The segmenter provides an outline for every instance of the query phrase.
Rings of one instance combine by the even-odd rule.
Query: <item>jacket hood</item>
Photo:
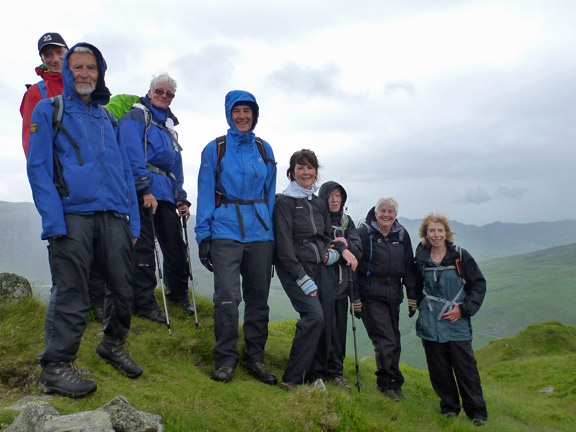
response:
[[[238,90],[233,90],[228,93],[225,98],[225,110],[227,122],[231,129],[239,133],[240,133],[237,129],[232,120],[231,112],[233,107],[237,104],[243,102],[251,107],[253,112],[253,123],[250,132],[254,130],[258,121],[259,113],[259,107],[254,96],[250,93],[246,91]]]
[[[76,100],[81,100],[80,95],[75,91],[74,84],[73,74],[68,65],[68,59],[76,47],[83,46],[89,48],[96,57],[98,70],[98,77],[96,87],[91,96],[91,102],[100,105],[105,105],[109,102],[111,93],[105,84],[105,73],[107,69],[107,65],[100,51],[94,46],[84,42],[79,42],[66,52],[62,67],[62,76],[64,87],[64,94],[66,98],[70,98]]]
[[[333,189],[338,188],[341,190],[342,196],[342,200],[341,207],[339,211],[335,213],[329,212],[333,223],[334,222],[339,223],[343,214],[347,198],[347,193],[345,189],[338,183],[334,181],[329,181],[322,184],[319,190],[318,195],[325,204],[329,209],[328,200],[329,196]]]

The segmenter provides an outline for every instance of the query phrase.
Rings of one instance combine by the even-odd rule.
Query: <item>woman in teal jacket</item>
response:
[[[272,149],[268,143],[256,137],[253,131],[258,121],[259,109],[254,96],[250,92],[236,90],[228,93],[225,99],[225,111],[229,128],[226,135],[210,142],[203,150],[198,178],[197,217],[195,229],[201,261],[207,269],[214,272],[214,316],[216,341],[214,349],[215,365],[211,378],[217,381],[228,382],[232,380],[240,356],[236,346],[239,338],[238,327],[238,305],[243,299],[245,303],[244,320],[244,367],[259,380],[268,384],[276,384],[277,378],[266,367],[264,359],[264,349],[268,334],[269,307],[267,303],[271,277],[273,246],[272,214],[274,207],[276,180],[276,166]]]
[[[430,378],[433,388],[441,399],[441,411],[447,417],[456,417],[462,408],[475,425],[483,425],[487,419],[487,410],[483,395],[480,378],[472,346],[472,333],[471,318],[479,309],[486,293],[486,280],[472,256],[465,250],[455,246],[449,221],[445,216],[432,213],[423,219],[419,231],[422,241],[417,247],[415,261],[419,271],[418,296],[419,314],[416,326],[417,334],[422,340],[426,355]]]

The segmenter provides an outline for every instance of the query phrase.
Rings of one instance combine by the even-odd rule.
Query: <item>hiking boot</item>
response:
[[[400,399],[395,390],[391,389],[385,389],[381,387],[377,387],[377,389],[387,397],[392,400],[399,403]]]
[[[194,306],[192,304],[189,299],[185,299],[185,300],[174,302],[177,306],[184,310],[188,315],[194,316],[195,314]]]
[[[275,374],[268,370],[265,364],[261,362],[251,363],[246,361],[243,365],[246,370],[258,380],[266,384],[274,385],[277,384],[277,377]]]
[[[103,340],[96,349],[97,356],[130,378],[136,378],[142,375],[143,371],[141,367],[132,360],[126,347],[127,342],[122,340],[110,340],[105,336]]]
[[[291,382],[282,382],[280,385],[281,388],[288,391],[292,391],[297,390],[298,386],[298,384]]]
[[[404,393],[402,390],[403,389],[396,389],[394,390],[399,399],[403,399],[407,400],[409,399]]]
[[[458,417],[458,413],[451,411],[443,413],[443,416],[447,418],[454,418]]]
[[[227,383],[233,380],[235,372],[235,368],[226,365],[214,370],[211,375],[211,379],[218,382],[223,382]]]
[[[77,368],[73,362],[48,362],[43,368],[39,381],[39,385],[41,390],[46,393],[56,393],[66,397],[75,398],[83,397],[97,389],[97,385],[94,381],[88,380],[81,376]]]
[[[351,388],[348,384],[347,381],[344,377],[340,376],[335,376],[330,378],[326,381],[336,386],[351,392]]]
[[[475,418],[472,420],[472,424],[475,426],[479,426],[477,427],[484,426],[486,423],[487,422],[483,419],[479,418]]]
[[[155,322],[166,324],[166,318],[162,312],[158,309],[153,310],[145,312],[140,312],[135,314],[135,316],[149,320]]]
[[[104,309],[104,307],[102,306],[93,306],[93,308],[92,309],[95,317],[98,322],[102,322],[105,316]]]
[[[326,391],[326,387],[324,381],[320,378],[318,379],[316,379],[310,386],[311,389],[321,390],[322,391]]]

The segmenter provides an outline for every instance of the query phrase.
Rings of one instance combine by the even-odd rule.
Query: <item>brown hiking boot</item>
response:
[[[277,384],[277,378],[275,374],[268,370],[265,364],[261,362],[251,363],[246,361],[243,365],[246,370],[257,379],[262,382],[268,384],[273,385]]]

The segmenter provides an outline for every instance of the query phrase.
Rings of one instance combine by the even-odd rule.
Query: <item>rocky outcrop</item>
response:
[[[21,411],[13,423],[7,428],[5,432],[162,432],[164,428],[160,416],[137,410],[131,406],[125,397],[118,396],[97,410],[78,413],[62,416],[48,401],[52,399],[51,395],[41,397],[29,397],[21,399],[20,401],[4,410]]]
[[[4,302],[8,300],[15,300],[20,298],[32,296],[32,287],[27,279],[14,273],[0,273],[0,302]]]

